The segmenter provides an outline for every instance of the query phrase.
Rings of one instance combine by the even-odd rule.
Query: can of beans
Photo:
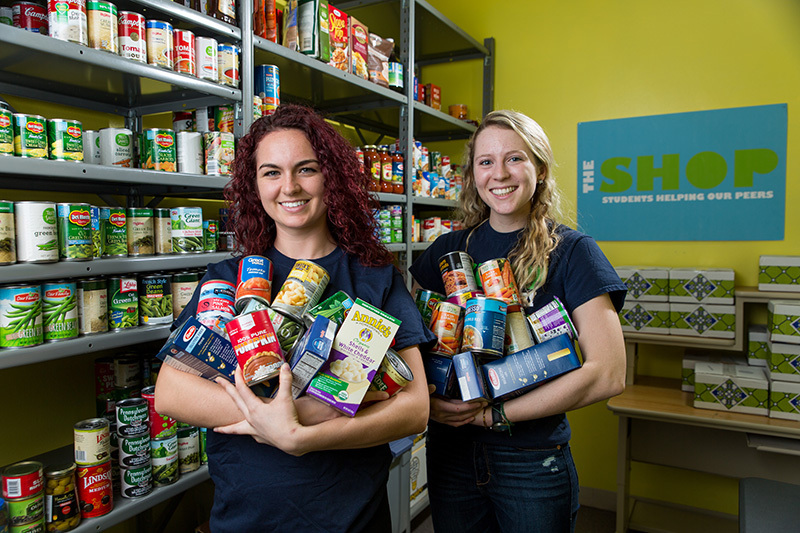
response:
[[[156,20],[146,20],[146,36],[147,62],[152,65],[158,66],[169,69],[173,69],[174,63],[173,32],[173,26],[168,22]]]
[[[487,261],[478,265],[478,270],[484,294],[488,297],[498,299],[503,301],[509,305],[520,305],[521,302],[511,266],[511,263],[505,258],[499,258]]]
[[[175,132],[170,129],[151,128],[144,130],[142,137],[142,149],[140,155],[140,160],[141,168],[171,172],[177,172],[177,149],[176,145]]]
[[[19,531],[28,533],[39,532],[44,532],[44,492],[41,491],[34,495],[26,498],[7,500],[9,520],[12,526],[10,531],[15,533]]]
[[[172,312],[171,277],[169,274],[157,274],[155,275],[140,276],[139,281],[139,319],[141,325],[150,325],[169,324],[173,321]]]
[[[304,312],[318,303],[330,279],[328,272],[322,267],[310,261],[301,260],[296,262],[272,303],[272,307],[290,316],[298,322],[302,322],[302,317]]]
[[[172,242],[171,221],[169,208],[153,208],[154,218],[153,222],[154,228],[155,252],[158,255],[169,254],[173,253]]]
[[[225,334],[225,324],[235,316],[235,288],[234,284],[226,280],[208,280],[201,285],[196,314],[198,321],[220,333]]]
[[[5,156],[14,156],[14,136],[13,115],[10,110],[0,107],[0,157]]]
[[[4,499],[18,499],[29,498],[41,492],[44,486],[43,469],[43,464],[37,461],[27,461],[14,464],[5,468],[2,473],[2,495]]]
[[[74,42],[86,46],[88,43],[88,28],[87,19],[86,0],[48,0],[49,21],[49,36],[61,40]]]
[[[267,310],[262,310],[234,318],[224,325],[237,356],[238,365],[242,368],[243,376],[248,386],[266,381],[276,376],[285,360]]]
[[[105,240],[100,221],[100,210],[98,206],[90,205],[89,211],[90,209],[92,244],[92,252],[93,258],[101,258],[103,253]]]
[[[125,469],[141,467],[150,463],[150,435],[146,433],[141,435],[130,437],[118,437],[118,463],[120,467]]]
[[[127,251],[129,256],[145,256],[154,254],[154,239],[153,212],[152,208],[137,207],[135,208],[127,208],[126,216],[127,224]]]
[[[178,131],[176,135],[177,145],[177,168],[179,172],[193,174],[203,174],[204,153],[203,144],[203,134],[199,132],[185,131]]]
[[[138,13],[127,11],[119,11],[118,32],[120,56],[147,64],[146,24],[145,16]]]
[[[174,253],[201,253],[204,249],[202,209],[198,207],[179,207],[170,209],[171,224],[172,244]]]
[[[176,273],[172,275],[172,283],[171,287],[173,306],[173,319],[177,320],[183,310],[189,302],[199,283],[200,275],[195,272],[186,271]]]
[[[59,253],[59,259],[66,261],[83,261],[92,260],[94,254],[92,238],[90,204],[86,203],[58,203],[57,210]]]
[[[142,371],[140,358],[133,354],[126,354],[120,356],[114,357],[113,361],[114,369],[114,385],[116,389],[128,389],[134,387],[140,387],[142,382]],[[122,396],[118,399],[124,399]]]
[[[466,309],[461,349],[463,351],[471,351],[477,354],[499,358],[503,356],[505,337],[507,304],[501,300],[481,296],[468,300]]]
[[[218,44],[218,59],[219,83],[233,87],[238,87],[239,83],[239,48],[233,44],[227,43]]]
[[[232,165],[235,154],[235,142],[233,133],[225,131],[204,132],[205,153],[204,151],[205,170],[207,175],[218,176],[226,176],[230,175]]]
[[[195,47],[197,75],[200,78],[215,82],[219,82],[218,47],[218,42],[212,38],[197,36],[195,40]]]
[[[50,282],[42,284],[42,307],[43,333],[45,341],[53,341],[74,338],[79,335],[79,326],[76,281],[61,281],[59,282]]]
[[[340,326],[343,322],[347,313],[354,304],[354,300],[349,295],[343,291],[337,291],[336,293],[306,311],[303,316],[304,324],[309,328],[317,316],[323,316]]]
[[[138,326],[138,287],[136,278],[118,277],[108,277],[108,305],[109,329],[113,331],[121,330]]]
[[[431,319],[430,328],[437,338],[437,343],[433,350],[434,353],[451,356],[459,353],[464,320],[465,309],[461,306],[444,301],[436,303]]]
[[[104,128],[99,131],[100,155],[100,164],[125,168],[133,168],[133,136],[131,130],[124,128]]]
[[[48,12],[46,7],[42,4],[31,1],[17,1],[12,4],[12,22],[15,27],[30,31],[44,35],[48,35]]]
[[[178,452],[178,441],[177,434],[160,439],[151,439],[151,459],[153,479],[155,486],[160,486],[169,485],[177,481],[179,477]]]
[[[447,300],[445,296],[436,292],[419,288],[416,292],[415,302],[426,326],[430,325],[432,315],[435,307],[438,302]]]
[[[104,237],[103,257],[127,256],[127,220],[125,208],[117,207],[100,206],[100,222],[101,232]]]
[[[525,316],[521,309],[521,306],[515,306],[509,305],[507,310],[506,323],[505,343],[504,352],[507,355],[521,351],[534,345],[535,343],[528,327]]]
[[[149,412],[147,400],[140,398],[131,398],[116,402],[117,430],[118,437],[132,437],[136,436],[147,435],[149,431]]]
[[[16,262],[17,258],[16,253],[16,237],[14,207],[14,201],[0,200],[0,265],[12,264]]]
[[[109,460],[110,456],[110,428],[109,421],[105,418],[91,418],[79,422],[75,424],[73,429],[74,435],[74,457],[76,464],[84,466],[99,464]]]
[[[280,104],[280,83],[279,68],[274,65],[256,65],[255,70],[255,85],[254,90],[255,94],[261,98],[261,111],[263,116],[271,114],[275,111]]]
[[[108,331],[108,304],[107,283],[105,279],[101,278],[90,278],[77,280],[77,294],[79,325],[79,330],[81,335],[90,335],[98,333],[103,333]]]
[[[572,340],[577,339],[577,332],[567,312],[562,303],[558,298],[554,296],[553,300],[548,304],[528,316],[528,320],[531,326],[534,337],[537,343],[540,343],[560,335],[565,334],[569,335]]]
[[[210,253],[216,252],[218,239],[218,221],[207,219],[203,221],[203,229],[204,247],[203,252]]]
[[[17,262],[43,263],[58,262],[59,253],[56,210],[54,203],[46,202],[23,201],[15,203],[15,224],[17,235]]]
[[[89,47],[99,50],[104,50],[115,54],[119,54],[118,29],[118,19],[117,8],[115,4],[109,2],[94,0],[88,0],[87,5],[88,31],[88,43]]]
[[[378,391],[385,391],[391,397],[413,380],[413,373],[408,365],[396,351],[389,349],[381,363],[369,387],[369,390]]]
[[[194,426],[180,427],[177,432],[178,438],[179,470],[181,474],[192,472],[200,468],[200,453],[199,428]]]
[[[51,119],[47,121],[49,148],[49,159],[53,160],[66,161],[83,162],[83,156],[82,125],[80,121],[61,119]]]
[[[104,515],[111,511],[113,505],[112,482],[112,472],[111,461],[109,460],[98,465],[83,466],[79,465],[76,470],[77,486],[82,518],[91,518]]]
[[[46,480],[45,491],[45,514],[48,531],[70,531],[79,525],[81,518],[77,494],[75,478],[76,463],[71,462],[64,464],[49,466],[45,469],[44,474]]]
[[[295,343],[305,332],[306,328],[303,323],[296,320],[272,308],[268,308],[267,311],[271,322],[279,343],[284,353],[289,354]]]
[[[0,286],[0,348],[18,348],[42,344],[43,340],[42,305],[41,289],[39,285]]]
[[[83,145],[84,157],[83,162],[87,164],[100,164],[100,157],[99,134],[97,130],[83,130]]]
[[[448,298],[466,291],[474,292],[478,291],[478,286],[474,275],[472,258],[466,252],[460,251],[456,251],[443,255],[439,260],[439,267],[445,287],[446,294]]]
[[[195,35],[191,31],[179,29],[174,29],[173,34],[174,62],[174,71],[195,76],[196,76],[195,43]]]
[[[150,425],[150,438],[157,439],[174,435],[177,431],[176,420],[170,417],[157,413],[155,409],[155,386],[149,386],[142,389],[141,396],[147,401],[148,405]],[[148,458],[149,456],[149,446],[148,448]]]
[[[47,158],[48,154],[46,119],[39,115],[31,115],[19,113],[13,114],[14,134],[14,153],[17,157],[32,158]]]
[[[147,462],[137,466],[129,468],[121,468],[120,473],[120,495],[124,498],[137,498],[145,496],[151,493],[153,489],[153,484],[152,469],[149,456],[150,448],[149,437],[147,440],[147,451],[148,453]]]

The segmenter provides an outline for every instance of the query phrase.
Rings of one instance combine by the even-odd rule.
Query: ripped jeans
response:
[[[568,533],[573,531],[578,508],[578,496],[579,488],[577,474],[568,444],[548,449],[530,449],[473,442],[466,442],[459,446],[446,445],[430,438],[426,446],[427,454],[428,486],[433,525],[436,533],[484,533],[489,532],[518,533]]]

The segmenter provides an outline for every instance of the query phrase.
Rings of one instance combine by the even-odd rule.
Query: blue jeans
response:
[[[532,449],[502,446],[468,441],[455,446],[429,439],[427,446],[428,487],[433,525],[436,533],[483,533],[487,532],[520,533],[557,533],[573,531],[578,508],[579,485],[576,471],[568,444],[548,449]]]

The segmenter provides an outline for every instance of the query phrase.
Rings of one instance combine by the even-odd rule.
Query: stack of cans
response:
[[[76,471],[78,495],[82,517],[88,518],[106,515],[113,507],[113,492],[111,450],[112,451],[110,424],[107,418],[93,418],[80,421],[74,425],[74,457],[77,467]]]
[[[144,496],[153,491],[153,478],[151,466],[150,449],[151,444],[148,401],[143,398],[129,398],[116,403],[117,424],[116,429],[117,448],[113,452],[117,458],[116,463],[119,469],[119,482],[120,493],[123,498],[135,498]]]
[[[12,530],[18,527],[20,531],[44,531],[45,516],[44,511],[44,483],[42,463],[34,461],[26,461],[9,466],[3,471],[2,480],[2,496],[8,507],[9,521],[12,525]]]

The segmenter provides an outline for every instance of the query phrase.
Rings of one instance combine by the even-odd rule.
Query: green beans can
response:
[[[47,129],[49,145],[49,159],[54,160],[82,162],[83,156],[82,123],[76,120],[58,119],[49,119],[47,122]]]
[[[200,278],[200,274],[196,272],[185,271],[173,274],[171,287],[173,307],[172,306],[173,319],[177,319],[192,297],[199,283]]]
[[[41,286],[37,285],[0,286],[0,348],[17,348],[37,345],[43,343],[42,306]]]
[[[14,207],[14,202],[5,200],[0,200],[0,265],[12,264],[16,262],[17,258],[16,253],[16,237]]]
[[[178,207],[170,209],[173,252],[182,254],[193,253],[200,253],[204,251],[203,222],[202,209],[198,207]]]
[[[92,240],[93,257],[98,258],[102,257],[105,246],[105,236],[104,229],[100,222],[100,208],[91,204],[90,209]]]
[[[143,130],[140,154],[140,166],[144,169],[157,170],[171,172],[177,172],[177,156],[175,132],[173,130],[165,129],[152,128]]]
[[[57,208],[59,250],[60,259],[68,261],[84,261],[93,259],[93,249],[91,225],[90,203],[58,203]]]
[[[126,217],[127,233],[127,252],[129,256],[133,256],[154,255],[154,243],[153,210],[150,208],[128,208]]]
[[[60,281],[42,284],[42,307],[43,333],[45,341],[53,341],[78,337],[79,332],[79,316],[77,302],[77,290],[75,282],[67,281]]]
[[[204,220],[203,223],[204,247],[204,252],[210,253],[217,251],[218,237],[219,236],[218,229],[218,221],[214,220]]]
[[[153,472],[153,479],[155,486],[162,486],[171,484],[177,481],[180,474],[179,470],[178,451],[178,439],[177,434],[160,439],[151,439],[151,461]]]
[[[16,156],[27,158],[47,158],[48,154],[46,119],[39,115],[30,115],[19,113],[13,114],[14,134],[14,152]]]
[[[172,225],[169,208],[155,208],[153,221],[154,229],[155,253],[160,255],[173,253],[172,234]]]
[[[159,275],[153,275],[143,276],[139,278],[139,321],[141,325],[147,325],[170,324],[173,320],[173,313],[171,287],[171,275],[167,274],[161,274]]]
[[[128,256],[127,237],[127,219],[125,209],[120,207],[114,207],[100,206],[100,219],[101,231],[105,237],[103,257],[124,256]]]
[[[14,139],[13,116],[10,110],[0,107],[0,156],[14,156]]]
[[[56,210],[54,203],[48,202],[23,201],[15,203],[15,224],[17,236],[17,258],[18,262],[43,263],[58,262],[59,253]]]
[[[108,331],[108,285],[106,280],[102,278],[92,278],[88,279],[82,279],[77,281],[77,295],[79,323],[79,331],[81,335],[90,335],[98,333],[103,333]]]
[[[120,330],[138,326],[138,287],[136,278],[118,277],[110,277],[108,280],[108,307],[109,329],[114,330]]]

